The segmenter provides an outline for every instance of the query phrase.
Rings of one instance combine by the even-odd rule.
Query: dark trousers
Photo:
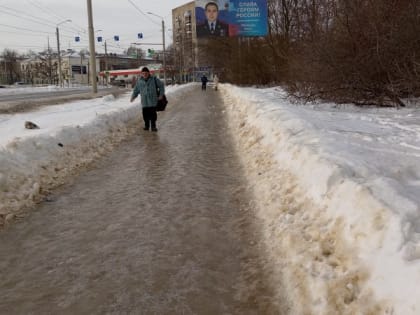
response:
[[[203,82],[202,85],[202,90],[206,90],[206,83]]]
[[[145,124],[145,128],[149,128],[150,127],[154,128],[156,127],[156,123],[157,117],[156,107],[146,107],[142,108],[143,119]]]

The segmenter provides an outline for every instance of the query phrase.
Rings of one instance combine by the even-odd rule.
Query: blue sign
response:
[[[138,33],[138,39],[142,39],[143,37],[143,33]]]
[[[80,42],[80,36],[76,36],[75,38],[75,42]]]
[[[98,38],[97,36],[97,41],[100,42],[102,42],[103,39],[100,35]]]
[[[117,35],[114,36],[114,41],[119,41],[119,36]]]
[[[267,0],[196,0],[195,5],[197,37],[227,37],[242,36],[246,37],[259,36],[266,36],[268,32],[268,15]]]

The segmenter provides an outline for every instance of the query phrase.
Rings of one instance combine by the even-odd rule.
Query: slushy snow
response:
[[[279,290],[279,298],[285,295],[289,303],[284,311],[289,314],[420,314],[420,179],[420,108],[413,106],[407,109],[363,108],[353,106],[321,103],[302,106],[288,98],[281,88],[256,89],[223,85],[222,89],[229,118],[248,180],[253,186],[255,194],[255,209],[262,222],[265,243],[270,257],[267,268],[271,268]]]
[[[324,103],[314,103],[303,106],[291,100],[281,88],[242,88],[223,83],[219,91],[223,96],[231,133],[234,138],[244,171],[254,195],[249,209],[257,214],[261,231],[261,243],[267,255],[263,260],[266,268],[271,271],[275,295],[271,301],[287,314],[388,314],[409,315],[420,314],[420,188],[420,109],[415,106],[402,109],[368,108]],[[0,115],[0,217],[3,222],[8,222],[25,208],[29,208],[51,189],[65,182],[68,176],[113,148],[119,142],[138,131],[141,114],[138,103],[129,103],[129,93],[117,99],[111,96],[47,107],[28,113]],[[195,83],[182,86],[168,87],[168,97],[171,103],[165,115],[193,89],[200,89]],[[37,130],[26,130],[23,123],[28,120],[32,121],[42,128]]]

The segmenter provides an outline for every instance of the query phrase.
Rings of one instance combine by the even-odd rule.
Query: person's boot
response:
[[[145,125],[143,129],[144,130],[148,131],[149,129],[149,125]]]
[[[155,124],[152,124],[151,130],[154,132],[157,132],[159,130],[157,129]]]

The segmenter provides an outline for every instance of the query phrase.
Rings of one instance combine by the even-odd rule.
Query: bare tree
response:
[[[131,45],[125,52],[126,55],[136,57],[137,59],[141,59],[145,58],[145,53],[142,49],[135,46]]]
[[[18,60],[18,53],[15,51],[9,49],[5,49],[2,54],[5,77],[5,79],[8,84],[12,84],[20,80],[20,72]]]
[[[54,84],[52,83],[58,82],[58,64],[56,60],[53,60],[52,49],[48,49],[38,54],[38,62],[36,62],[36,66],[32,68],[32,78],[36,78],[43,83]]]
[[[225,38],[200,41],[199,60],[223,71],[224,78],[236,84],[266,84],[272,82],[283,84],[292,92],[308,99],[320,97],[340,102],[352,102],[358,104],[371,104],[404,106],[403,97],[420,95],[420,42],[418,38],[420,31],[420,3],[416,0],[268,0],[268,22],[269,34],[264,38]]]
[[[294,57],[290,67],[295,76],[289,86],[300,93],[308,97],[323,97],[345,102],[353,102],[359,104],[374,104],[403,106],[402,97],[419,94],[419,81],[418,72],[420,44],[417,39],[419,28],[419,22],[418,5],[415,0],[400,1],[392,0],[340,0],[336,1],[319,1],[315,10],[312,2],[303,7],[303,21],[309,21],[309,26],[304,32],[310,34],[298,43],[298,50],[294,50]],[[316,11],[316,26],[312,16]]]

